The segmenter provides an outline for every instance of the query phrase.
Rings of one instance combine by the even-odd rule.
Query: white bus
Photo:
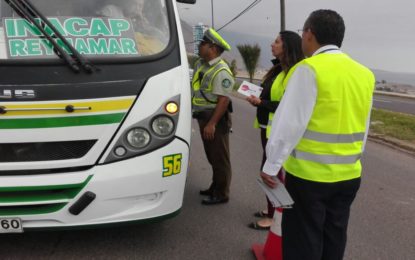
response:
[[[186,54],[175,0],[9,0],[0,2],[0,229],[0,233],[17,232],[33,229],[67,228],[120,223],[154,221],[177,215],[181,209],[188,166],[191,125],[191,94]],[[176,0],[183,3],[194,3],[194,0]]]

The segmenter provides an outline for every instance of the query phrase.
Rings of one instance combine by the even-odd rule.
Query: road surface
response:
[[[374,107],[391,111],[409,114],[415,115],[415,97],[413,98],[407,98],[391,96],[381,95],[375,95],[374,98]]]
[[[0,259],[142,259],[161,260],[188,259],[209,260],[213,259],[238,260],[251,260],[255,258],[249,249],[252,243],[265,242],[268,232],[248,229],[247,224],[255,220],[252,214],[265,207],[265,199],[255,181],[258,175],[261,152],[258,130],[252,128],[254,109],[242,100],[234,99],[234,132],[231,136],[231,153],[233,168],[233,177],[229,204],[210,206],[200,205],[201,197],[197,191],[208,187],[211,176],[210,169],[203,152],[197,125],[194,124],[191,165],[185,192],[185,198],[181,214],[175,218],[156,224],[88,230],[49,232],[35,232],[16,235],[4,234],[0,235]],[[415,259],[415,191],[415,160],[410,156],[378,144],[369,142],[363,160],[364,168],[362,185],[352,209],[349,231],[349,239],[345,259],[350,260],[388,260],[393,259],[406,260]]]
[[[411,98],[407,97],[401,97],[375,94],[374,98],[374,102],[373,106],[376,108],[384,109],[385,110],[415,115],[415,97]],[[238,78],[238,82],[242,82],[242,80],[247,80],[248,82],[248,79],[244,78]],[[254,80],[254,84],[260,85],[260,81],[258,80]]]

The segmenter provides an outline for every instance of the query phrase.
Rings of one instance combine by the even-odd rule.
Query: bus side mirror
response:
[[[191,4],[195,4],[196,2],[196,0],[178,0],[176,1],[180,3]]]

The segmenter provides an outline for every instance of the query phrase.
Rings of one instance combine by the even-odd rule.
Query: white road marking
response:
[[[415,104],[415,101],[404,101],[396,100],[395,102],[403,103],[408,104]]]
[[[391,100],[375,99],[375,98],[372,100],[379,102],[390,103],[394,103],[392,102],[398,103],[411,104],[411,105],[415,104],[415,101],[411,101],[399,100],[395,100],[389,101]]]
[[[388,103],[392,103],[392,101],[384,100],[374,99],[374,101]]]

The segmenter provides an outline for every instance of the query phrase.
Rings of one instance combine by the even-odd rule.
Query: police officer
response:
[[[360,186],[361,166],[360,160],[367,136],[375,81],[373,73],[367,68],[352,59],[340,50],[345,32],[345,25],[341,16],[333,10],[318,10],[311,13],[303,26],[302,43],[303,51],[308,58],[297,64],[293,73],[289,76],[285,94],[272,123],[271,135],[267,145],[267,160],[260,175],[271,188],[277,184],[271,176],[277,175],[282,163],[286,173],[286,187],[294,201],[293,208],[284,210],[282,221],[283,255],[284,260],[306,259],[311,260],[342,260],[344,253],[347,235],[347,228],[351,205]]]
[[[230,46],[214,29],[210,28],[204,33],[204,37],[199,46],[199,54],[200,58],[196,63],[192,82],[193,94],[192,102],[193,106],[193,115],[198,121],[205,151],[208,160],[212,167],[213,173],[212,183],[208,189],[200,191],[200,194],[209,196],[201,201],[203,205],[211,205],[228,202],[229,198],[229,191],[231,179],[231,167],[229,151],[229,133],[231,125],[231,120],[229,112],[230,99],[229,96],[232,90],[234,83],[234,77],[227,64],[220,56],[223,52],[231,50]]]

